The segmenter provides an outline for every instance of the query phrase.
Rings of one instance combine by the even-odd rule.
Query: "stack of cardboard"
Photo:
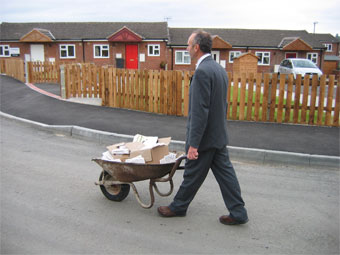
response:
[[[129,162],[134,163],[134,159],[136,159],[135,163],[143,163],[142,158],[146,164],[159,164],[164,162],[164,158],[169,158],[170,153],[168,147],[171,141],[171,137],[162,138],[152,137],[147,137],[139,135],[135,135],[133,142],[113,144],[113,145],[107,147],[108,151],[103,153],[103,159],[107,160],[125,162]]]

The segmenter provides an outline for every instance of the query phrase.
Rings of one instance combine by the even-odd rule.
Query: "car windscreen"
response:
[[[294,67],[301,68],[316,68],[316,66],[312,63],[308,61],[302,60],[292,60]]]

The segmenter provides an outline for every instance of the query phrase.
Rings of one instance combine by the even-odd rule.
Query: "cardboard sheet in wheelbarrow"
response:
[[[116,159],[120,159],[123,163],[127,159],[136,157],[140,155],[145,159],[146,164],[159,164],[161,159],[165,156],[169,154],[169,150],[168,145],[170,144],[171,138],[172,137],[167,137],[165,138],[160,138],[158,139],[158,143],[153,147],[146,147],[144,143],[138,142],[120,143],[112,145],[107,147],[108,151],[111,153],[112,157]],[[129,154],[114,154],[111,152],[119,148],[120,146],[124,146],[129,150]]]

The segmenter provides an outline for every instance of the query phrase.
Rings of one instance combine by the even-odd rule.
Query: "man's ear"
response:
[[[198,44],[195,44],[194,47],[195,52],[198,52],[200,49]]]

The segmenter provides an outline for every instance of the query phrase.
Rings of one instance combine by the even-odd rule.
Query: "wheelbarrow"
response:
[[[185,169],[181,164],[182,160],[187,158],[185,155],[178,157],[175,162],[163,164],[144,164],[132,163],[116,162],[99,159],[91,159],[103,168],[103,170],[100,175],[99,181],[94,183],[100,186],[100,188],[105,197],[112,201],[120,202],[126,198],[130,191],[131,186],[138,202],[142,207],[147,209],[152,207],[155,201],[154,190],[161,196],[164,197],[171,195],[174,187],[172,178],[174,175],[177,169]],[[145,205],[141,200],[136,187],[133,183],[134,182],[142,181],[150,179],[149,183],[150,203]],[[160,192],[156,184],[158,182],[169,182],[170,186],[170,190],[166,193]]]

